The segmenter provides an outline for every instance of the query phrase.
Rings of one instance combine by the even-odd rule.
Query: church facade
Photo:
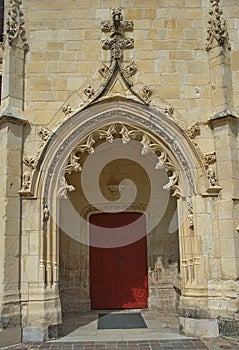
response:
[[[239,335],[239,174],[238,151],[239,79],[239,0],[87,0],[48,1],[24,0],[6,0],[1,2],[2,15],[0,24],[3,33],[0,45],[1,94],[0,125],[1,146],[0,187],[1,196],[0,265],[0,345],[31,341],[43,341],[61,336],[62,316],[69,312],[81,313],[95,309],[147,309],[159,312],[176,312],[179,318],[179,332],[194,337],[216,337],[220,335]]]

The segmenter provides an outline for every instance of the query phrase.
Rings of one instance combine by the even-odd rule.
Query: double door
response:
[[[124,213],[97,214],[90,216],[90,289],[91,305],[92,309],[113,309],[136,308],[147,308],[148,287],[147,270],[147,253],[145,216],[139,213],[124,212]],[[123,246],[123,244],[131,241],[132,243]]]

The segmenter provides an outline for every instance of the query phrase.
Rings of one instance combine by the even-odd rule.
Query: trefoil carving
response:
[[[22,0],[10,0],[10,7],[8,12],[8,16],[6,22],[6,27],[5,40],[6,42],[6,39],[11,47],[14,43],[16,39],[20,38],[22,42],[22,46],[24,50],[28,50],[29,47],[27,41],[26,32],[24,27],[25,23],[24,18],[24,14],[21,8],[22,2]]]
[[[91,87],[93,86],[89,85],[84,89],[84,93],[87,97],[88,98],[90,99],[91,98],[95,95],[95,90]]]
[[[213,48],[219,46],[223,47],[226,49],[231,50],[231,46],[229,41],[229,37],[226,20],[222,17],[223,12],[221,8],[220,7],[220,0],[210,0],[211,4],[211,7],[209,11],[210,18],[208,21],[207,37],[206,50],[209,51]]]

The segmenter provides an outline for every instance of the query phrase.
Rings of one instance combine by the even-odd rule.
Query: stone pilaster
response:
[[[212,316],[220,318],[219,324],[221,332],[226,335],[239,335],[238,301],[238,292],[239,286],[238,282],[239,270],[239,256],[238,254],[239,240],[237,229],[239,213],[238,203],[239,199],[239,177],[238,154],[237,129],[237,124],[238,120],[235,116],[228,113],[228,115],[219,114],[217,118],[215,116],[210,122],[214,131],[214,138],[217,161],[217,174],[218,180],[222,188],[217,204],[219,251],[220,249],[220,279],[208,281],[209,295],[209,306]]]
[[[214,114],[228,110],[232,110],[233,103],[232,84],[232,79],[230,67],[230,53],[231,47],[227,27],[227,23],[223,16],[223,11],[220,5],[220,0],[210,0],[211,6],[209,13],[206,50],[208,51],[209,59],[209,65],[211,81],[212,105]]]
[[[22,121],[16,119],[5,117],[0,118],[0,140],[1,146],[0,157],[1,161],[0,172],[0,197],[1,201],[0,210],[0,238],[1,242],[0,253],[0,330],[1,334],[0,341],[0,346],[20,342],[21,336],[20,285],[20,258],[21,250],[20,246],[21,216],[21,207],[20,198],[18,192],[21,187],[21,169],[22,147],[22,141],[23,125]]]

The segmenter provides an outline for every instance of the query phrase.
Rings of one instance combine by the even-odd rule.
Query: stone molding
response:
[[[208,120],[208,124],[213,126],[214,125],[218,123],[226,121],[230,121],[237,122],[239,119],[237,115],[233,112],[228,109],[225,109],[225,110],[218,112],[209,118],[211,119]]]
[[[109,206],[108,206],[104,204],[97,204],[97,208],[91,205],[86,206],[81,212],[80,216],[86,220],[90,219],[89,218],[89,216],[95,213],[99,213],[100,211],[105,212],[105,210],[109,209]],[[143,205],[145,204],[138,203],[134,203],[129,207],[125,209],[124,204],[123,206],[122,204],[120,205],[115,203],[113,207],[119,211],[123,208],[126,210],[123,211],[128,212],[139,212],[144,214],[148,214],[147,210],[147,206]]]
[[[4,124],[5,123],[11,123],[21,125],[25,126],[23,125],[29,124],[28,121],[11,115],[6,115],[6,113],[1,113],[0,111],[0,126]]]

